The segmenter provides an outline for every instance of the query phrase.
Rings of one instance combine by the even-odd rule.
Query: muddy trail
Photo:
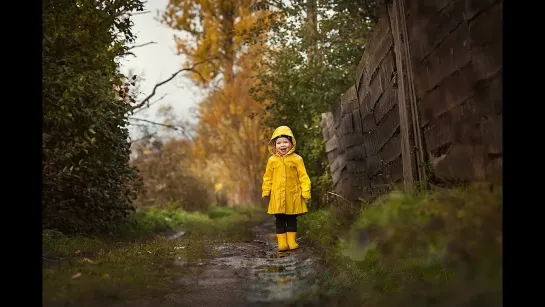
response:
[[[214,245],[214,257],[194,263],[178,259],[177,265],[184,266],[189,273],[175,281],[189,290],[182,295],[172,295],[163,306],[246,306],[250,307],[259,306],[308,306],[310,303],[304,303],[300,295],[309,289],[312,279],[312,274],[316,269],[317,260],[303,238],[297,240],[300,245],[299,249],[293,251],[277,252],[277,243],[274,231],[274,219],[267,219],[266,221],[250,229],[254,239],[233,243],[221,243]]]

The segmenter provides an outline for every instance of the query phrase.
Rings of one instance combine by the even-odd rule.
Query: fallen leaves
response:
[[[98,262],[90,259],[88,258],[83,258],[82,261],[83,262],[91,264],[98,264]]]
[[[284,276],[280,277],[276,280],[280,283],[285,283],[291,280],[292,278],[288,276]]]

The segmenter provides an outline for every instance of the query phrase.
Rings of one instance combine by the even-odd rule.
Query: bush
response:
[[[170,231],[178,231],[192,229],[203,229],[213,227],[211,219],[205,214],[198,212],[189,212],[179,209],[172,209],[149,208],[145,209],[140,209],[130,216],[122,223],[117,227],[116,236],[133,237],[149,234],[164,233]]]
[[[132,210],[132,201],[142,186],[141,181],[135,169],[129,166],[130,146],[128,142],[127,115],[131,108],[129,96],[115,92],[112,88],[123,86],[116,59],[127,51],[126,44],[135,40],[130,30],[132,18],[120,19],[123,12],[142,10],[143,3],[139,0],[85,1],[50,0],[43,3],[44,26],[43,49],[43,143],[42,173],[43,177],[43,223],[45,228],[55,228],[68,233],[93,233],[109,231]],[[113,35],[113,30],[121,35]]]
[[[233,210],[225,207],[221,207],[213,206],[209,208],[208,212],[208,216],[212,219],[214,219],[229,216],[233,215],[236,212]]]

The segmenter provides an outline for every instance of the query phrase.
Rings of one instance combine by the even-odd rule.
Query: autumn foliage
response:
[[[375,1],[359,3],[343,0],[319,1],[304,1],[200,0],[182,1],[170,0],[162,16],[163,23],[180,32],[174,39],[179,53],[185,56],[187,68],[195,66],[199,74],[191,75],[195,84],[208,90],[208,95],[198,106],[199,120],[193,141],[194,161],[200,160],[202,171],[209,182],[215,186],[221,186],[231,204],[258,203],[260,199],[259,190],[268,153],[266,149],[267,140],[274,128],[281,125],[291,126],[298,140],[298,153],[304,157],[312,183],[313,205],[319,207],[324,205],[326,192],[331,187],[323,144],[318,125],[320,116],[353,81],[362,46],[371,28],[376,9]]]
[[[214,200],[209,192],[211,188],[200,174],[198,165],[192,162],[192,150],[190,142],[186,140],[171,139],[166,142],[159,140],[138,144],[135,149],[139,154],[132,162],[140,171],[143,177],[146,188],[139,196],[136,203],[137,206],[142,208],[151,207],[171,209],[180,208],[191,211],[205,211]]]
[[[232,204],[246,204],[259,202],[261,178],[267,156],[266,145],[269,129],[261,123],[266,110],[266,101],[257,101],[251,97],[250,90],[257,82],[254,73],[262,60],[265,34],[255,36],[260,39],[251,45],[247,43],[248,35],[258,26],[266,28],[269,12],[252,9],[253,1],[246,0],[238,1],[195,0],[182,2],[171,0],[162,16],[163,22],[174,29],[179,30],[184,34],[175,38],[178,52],[186,57],[186,66],[195,68],[198,73],[193,75],[193,82],[209,91],[207,97],[199,103],[198,109],[199,123],[194,127],[195,137],[191,140],[193,157],[191,166],[199,165],[199,174],[210,188],[209,193],[217,203],[219,195]]]

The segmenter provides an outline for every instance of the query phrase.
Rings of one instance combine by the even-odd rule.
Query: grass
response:
[[[377,202],[365,205],[349,231],[339,238],[335,238],[336,221],[332,220],[329,211],[324,210],[312,212],[306,218],[301,220],[300,229],[312,242],[325,261],[325,268],[319,272],[319,290],[308,294],[318,297],[329,306],[406,306],[410,307],[437,306],[502,306],[502,211],[501,188],[491,190],[486,187],[476,186],[438,192],[421,192],[409,195],[394,191]]]
[[[207,214],[177,210],[165,210],[151,209],[137,212],[118,228],[118,232],[109,237],[68,236],[54,230],[44,230],[43,235],[43,290],[44,306],[106,306],[122,303],[132,306],[141,306],[152,303],[168,294],[181,294],[186,290],[172,281],[186,274],[186,268],[174,264],[175,259],[183,259],[187,261],[199,261],[212,253],[211,247],[213,242],[241,240],[249,236],[248,225],[258,222],[261,216],[248,210],[244,211],[222,208],[212,208]],[[187,233],[179,239],[169,240],[163,234],[181,229]]]

